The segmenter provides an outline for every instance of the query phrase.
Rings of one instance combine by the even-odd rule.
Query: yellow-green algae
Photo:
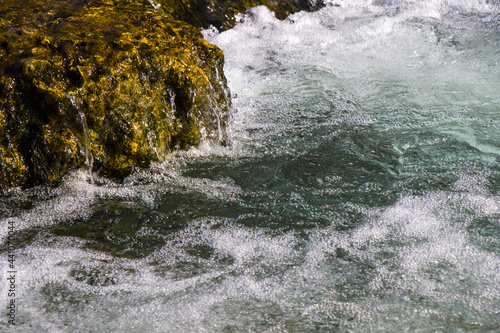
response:
[[[223,53],[216,47],[205,41],[197,29],[184,22],[175,20],[163,9],[155,10],[147,0],[24,0],[2,0],[0,4],[0,187],[58,182],[69,170],[86,166],[112,177],[122,178],[136,166],[145,167],[153,161],[161,160],[172,148],[182,148],[197,144],[202,139],[224,140],[230,107],[230,99],[223,71]]]
[[[220,30],[224,30],[232,27],[235,23],[235,14],[243,13],[248,9],[257,6],[264,5],[274,12],[278,19],[284,19],[292,13],[302,10],[310,11],[318,9],[324,5],[322,0],[154,0],[155,3],[161,4],[164,10],[173,17],[188,22],[194,26],[207,28],[213,26]]]

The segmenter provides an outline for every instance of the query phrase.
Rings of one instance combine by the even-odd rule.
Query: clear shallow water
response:
[[[500,332],[500,122],[497,117],[500,103],[500,26],[498,4],[469,1],[430,1],[413,3],[401,1],[341,1],[316,13],[299,13],[280,23],[264,8],[257,8],[235,28],[220,34],[204,30],[207,39],[225,50],[226,70],[237,111],[233,116],[230,148],[206,146],[196,150],[176,154],[163,164],[137,172],[120,185],[94,176],[95,184],[88,184],[85,172],[75,173],[59,188],[12,192],[0,201],[3,224],[14,223],[20,243],[16,252],[17,285],[17,330],[0,323],[1,332],[465,332]],[[6,253],[0,264],[4,276],[8,270]],[[2,278],[2,300],[6,300],[8,286]],[[4,226],[1,232],[4,245],[8,230]]]

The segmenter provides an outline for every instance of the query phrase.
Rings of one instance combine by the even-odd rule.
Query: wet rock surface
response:
[[[214,26],[221,31],[235,25],[235,15],[255,6],[265,5],[282,19],[294,11],[319,9],[321,1],[299,0],[228,1],[224,0],[80,0],[26,0],[3,0],[0,5],[0,188],[41,184],[56,184],[71,170],[82,168],[118,180],[129,174],[136,167],[147,167],[153,162],[162,160],[172,150],[195,146],[204,139],[224,143],[231,105],[230,96],[223,70],[224,58],[221,50],[203,39],[199,28]]]
[[[181,149],[197,144],[202,140],[224,141],[230,106],[230,97],[223,71],[223,52],[204,40],[198,29],[184,22],[175,20],[161,10],[156,10],[149,1],[108,0],[56,1],[34,0],[25,1],[5,0],[0,3],[0,187],[57,183],[69,170],[86,167],[109,177],[118,179],[130,173],[134,167],[147,167],[151,162],[161,160],[173,149]]]

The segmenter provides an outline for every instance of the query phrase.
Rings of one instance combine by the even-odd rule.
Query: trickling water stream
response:
[[[75,133],[73,133],[79,143],[84,154],[85,158],[85,165],[87,170],[88,176],[90,183],[93,183],[93,156],[91,150],[91,139],[89,131],[85,114],[81,111],[74,97],[70,96],[69,98],[72,104],[72,107],[74,107],[78,113],[79,118],[79,128],[73,129]]]
[[[496,1],[345,1],[313,13],[297,13],[282,23],[264,8],[256,8],[234,28],[225,32],[203,31],[207,39],[224,49],[227,74],[237,111],[232,118],[230,145],[225,148],[206,145],[197,150],[172,154],[166,163],[135,173],[121,185],[96,177],[90,185],[83,171],[70,176],[60,187],[13,191],[0,202],[4,224],[14,224],[20,243],[16,251],[18,324],[15,329],[2,320],[0,331],[19,332],[500,332],[500,123],[498,119],[500,100],[500,15]],[[6,301],[7,283],[2,279],[2,300]],[[7,259],[0,261],[2,275],[7,273]],[[4,242],[8,234],[7,228],[1,230]]]

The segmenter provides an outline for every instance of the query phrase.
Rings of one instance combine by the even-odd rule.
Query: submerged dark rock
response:
[[[175,18],[186,21],[194,26],[206,28],[213,26],[220,30],[224,30],[232,27],[235,23],[235,14],[243,13],[248,9],[257,6],[264,5],[274,12],[278,19],[284,19],[292,13],[303,10],[308,11],[316,10],[324,6],[323,0],[153,0],[161,5],[164,10]]]
[[[0,187],[49,183],[56,183],[72,169],[86,167],[110,177],[120,178],[128,174],[135,166],[146,167],[152,162],[163,159],[171,150],[196,145],[203,139],[224,141],[230,106],[230,97],[223,71],[223,52],[204,40],[198,29],[157,10],[146,0],[29,0],[25,1],[3,0],[0,4]]]

